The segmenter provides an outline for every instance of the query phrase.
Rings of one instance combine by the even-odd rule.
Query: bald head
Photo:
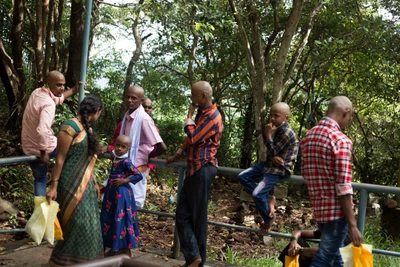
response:
[[[131,86],[127,88],[127,92],[130,91],[128,92],[133,92],[137,94],[142,98],[143,101],[144,97],[144,89],[142,87],[135,85],[133,86]]]
[[[326,113],[326,116],[331,118],[338,122],[339,126],[343,129],[345,128],[352,116],[353,108],[352,103],[347,97],[343,96],[337,96],[333,98],[332,99],[328,105],[328,109]]]
[[[328,106],[327,115],[333,113],[339,112],[340,113],[352,111],[352,103],[347,97],[343,96],[337,96],[333,98],[332,99]]]
[[[211,85],[208,82],[204,81],[201,81],[194,83],[192,86],[193,89],[205,94],[207,98],[208,97],[211,98],[213,93]]]
[[[47,76],[45,82],[47,86],[54,95],[60,98],[65,89],[65,78],[63,74],[58,71],[51,71]]]
[[[290,108],[286,103],[282,102],[277,102],[279,103],[275,103],[271,108],[271,109],[275,109],[278,110],[283,114],[287,116],[291,115],[290,114]]]
[[[56,70],[49,72],[46,78],[46,82],[48,82],[48,81],[56,79],[60,77],[64,77],[64,75],[58,71],[54,71]]]
[[[204,108],[212,105],[212,97],[213,91],[211,86],[208,82],[204,81],[200,81],[193,84],[191,90],[191,94],[192,104],[194,104],[199,107]]]
[[[150,98],[146,97],[145,96],[142,102],[142,105],[148,115],[151,115],[153,110],[152,101]]]
[[[136,86],[131,86],[127,88],[124,94],[124,103],[127,107],[130,112],[132,112],[134,111],[141,105],[144,98],[144,90],[142,87],[138,86],[134,85]]]
[[[122,143],[125,144],[129,147],[131,142],[131,138],[129,136],[125,135],[119,135],[116,140],[116,142]]]

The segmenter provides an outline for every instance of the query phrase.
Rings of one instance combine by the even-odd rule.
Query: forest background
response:
[[[189,102],[190,85],[199,80],[209,81],[214,90],[214,99],[222,114],[225,128],[218,155],[220,166],[245,168],[266,157],[262,136],[253,136],[268,120],[268,109],[274,102],[285,101],[291,108],[290,124],[300,138],[321,119],[331,98],[337,95],[346,95],[352,100],[355,110],[353,119],[346,132],[353,142],[354,181],[384,185],[397,186],[400,166],[399,105],[400,96],[399,69],[400,52],[399,41],[400,1],[332,0],[271,0],[267,1],[207,0],[196,1],[149,0],[131,1],[127,3],[94,0],[91,23],[87,77],[87,91],[101,95],[106,108],[94,128],[105,143],[109,142],[122,113],[122,91],[133,83],[142,86],[155,105],[154,119],[168,148],[167,156],[174,153],[184,138],[182,127]],[[85,16],[85,2],[81,0],[5,0],[0,2],[0,110],[2,126],[1,147],[2,157],[23,155],[19,145],[23,110],[31,92],[42,84],[45,76],[51,70],[58,70],[65,74],[67,86],[72,87],[79,79],[83,40],[83,24]],[[77,101],[77,97],[58,108],[54,127],[55,133],[63,121],[77,112]],[[18,170],[11,168],[1,168],[1,192],[10,192],[10,177],[17,175]],[[114,42],[123,42],[123,48],[115,49]],[[298,163],[295,173],[300,175]]]

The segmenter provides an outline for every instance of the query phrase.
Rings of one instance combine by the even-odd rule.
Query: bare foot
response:
[[[271,196],[269,200],[268,201],[269,208],[270,210],[269,217],[272,218],[273,218],[273,217],[275,213],[275,208],[276,198],[275,196]]]
[[[277,216],[273,216],[273,218],[269,221],[262,223],[261,226],[260,231],[264,233],[268,233],[270,230],[270,229],[272,226],[275,220],[275,217]]]

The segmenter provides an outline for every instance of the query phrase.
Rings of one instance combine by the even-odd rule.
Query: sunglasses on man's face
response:
[[[152,106],[150,106],[142,105],[144,109],[152,109]]]

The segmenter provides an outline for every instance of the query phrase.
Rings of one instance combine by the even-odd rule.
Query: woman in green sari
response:
[[[90,125],[94,123],[99,117],[103,108],[101,100],[97,95],[89,95],[81,102],[78,115],[74,118],[65,122],[61,127],[57,137],[57,149],[56,164],[53,171],[51,186],[46,196],[48,201],[55,200],[60,204],[60,210],[58,216],[63,232],[63,240],[58,241],[52,253],[50,260],[50,266],[66,266],[104,257],[102,237],[97,199],[100,194],[99,188],[92,173],[97,158],[96,154],[98,147],[98,141],[92,132]]]

